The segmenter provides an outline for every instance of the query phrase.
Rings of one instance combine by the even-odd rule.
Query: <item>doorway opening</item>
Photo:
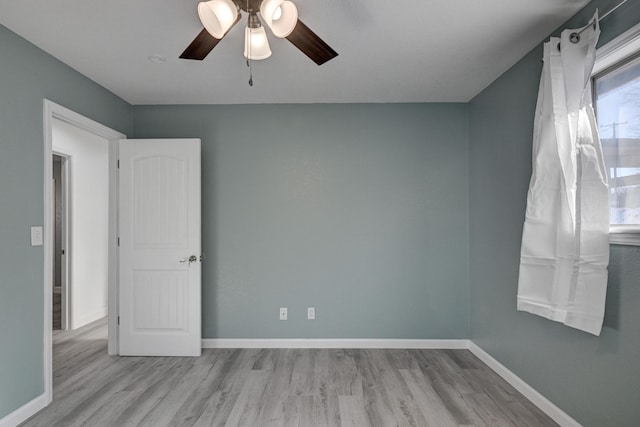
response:
[[[54,154],[64,158],[63,190],[66,207],[66,230],[61,231],[68,241],[62,244],[64,251],[59,269],[66,280],[66,295],[64,281],[60,285],[61,305],[61,327],[67,312],[65,328],[74,329],[108,315],[108,354],[117,354],[117,197],[117,154],[118,140],[127,138],[123,134],[45,99],[43,103],[44,135],[44,327],[43,343],[44,393],[45,407],[53,400],[53,302],[56,270],[55,243],[55,189],[52,181],[54,165]],[[84,143],[75,147],[69,146],[66,139],[59,136],[65,133],[78,136]],[[98,165],[86,160],[97,153],[101,159]],[[99,267],[95,271],[94,259]],[[92,206],[99,209],[91,211]]]
[[[52,122],[52,138],[54,177],[56,168],[55,158],[63,159],[67,175],[61,178],[65,185],[62,192],[67,200],[67,210],[61,229],[63,233],[58,240],[57,233],[57,217],[53,229],[55,246],[60,245],[53,254],[54,270],[57,274],[55,264],[59,261],[63,262],[60,269],[65,272],[66,283],[61,283],[61,309],[64,304],[66,309],[60,313],[65,322],[65,329],[75,330],[87,324],[107,316],[108,300],[109,223],[109,140],[72,124],[54,118]],[[54,196],[54,214],[59,210]],[[66,244],[62,248],[62,240],[66,240]]]
[[[67,228],[67,208],[66,197],[68,190],[66,186],[67,182],[66,178],[67,174],[67,161],[66,157],[54,153],[52,161],[52,167],[53,171],[52,180],[53,204],[53,265],[52,298],[53,302],[52,309],[52,330],[66,330],[68,327],[68,315],[67,311],[68,305],[67,299],[68,289],[66,277],[67,271],[65,250],[68,240],[66,234]]]

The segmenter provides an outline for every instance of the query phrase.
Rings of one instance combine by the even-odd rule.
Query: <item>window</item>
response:
[[[594,104],[596,112],[605,165],[607,169],[609,183],[610,239],[612,243],[640,245],[640,26],[637,26],[599,50],[593,80]]]

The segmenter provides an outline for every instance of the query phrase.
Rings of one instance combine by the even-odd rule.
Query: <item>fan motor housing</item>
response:
[[[246,12],[252,11],[252,12],[256,13],[260,10],[260,6],[262,2],[262,0],[233,0],[238,6],[240,9]],[[248,3],[248,7],[247,9],[247,5]]]

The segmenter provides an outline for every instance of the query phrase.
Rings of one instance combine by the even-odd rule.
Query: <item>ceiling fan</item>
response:
[[[245,29],[245,43],[244,56],[249,60],[258,60],[268,58],[271,54],[265,30],[258,17],[258,13],[277,38],[285,38],[317,64],[321,65],[337,56],[336,52],[301,21],[298,18],[297,8],[291,1],[285,0],[210,0],[198,3],[198,14],[204,28],[179,57],[183,59],[203,60],[225,36],[241,18],[240,10],[248,13],[247,27]]]

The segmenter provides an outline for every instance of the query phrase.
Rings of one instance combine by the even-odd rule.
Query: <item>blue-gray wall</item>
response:
[[[40,50],[0,25],[0,129],[0,377],[0,418],[43,393],[43,247],[30,247],[30,226],[43,224],[43,100],[47,98],[126,134],[130,133],[130,105]]]
[[[601,337],[596,337],[526,313],[515,312],[520,245],[531,166],[533,121],[541,66],[542,49],[540,45],[474,99],[469,107],[470,296],[470,331],[472,340],[585,426],[637,426],[640,421],[640,362],[640,247],[612,246],[605,324]],[[601,45],[640,21],[640,2],[632,1],[602,22]],[[610,1],[594,1],[563,28],[578,28],[586,23],[597,6],[602,11],[609,10]]]
[[[465,104],[323,105],[139,106],[133,108],[134,138],[198,137],[202,139],[202,187],[203,249],[207,256],[203,266],[203,337],[208,338],[466,338],[468,333],[467,222],[467,108]],[[278,321],[278,307],[289,307],[289,321]],[[316,321],[306,321],[306,306],[316,306]]]

